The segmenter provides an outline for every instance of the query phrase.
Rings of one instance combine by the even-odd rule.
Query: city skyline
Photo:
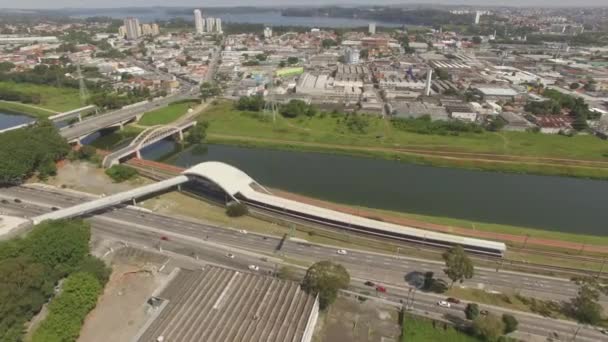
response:
[[[130,0],[126,6],[124,1],[112,0],[59,0],[51,2],[44,0],[24,0],[17,3],[6,0],[0,0],[0,8],[23,9],[47,9],[70,8],[115,8],[134,7],[186,7],[193,6],[216,7],[249,6],[279,7],[284,6],[316,6],[339,5],[347,6],[352,5],[368,5],[369,2],[361,0],[334,0],[329,2],[320,0],[307,1],[304,5],[301,1],[289,0],[284,1],[254,0],[246,3],[236,0],[221,1],[215,0],[208,1],[188,0],[173,1],[170,6],[163,0]],[[439,0],[429,1],[415,0],[405,1],[379,0],[374,3],[380,5],[434,4],[445,5],[484,6],[505,6],[504,2],[496,0]],[[506,6],[521,7],[573,7],[596,6],[606,6],[606,2],[602,0],[583,0],[574,4],[568,1],[534,0],[513,0]]]

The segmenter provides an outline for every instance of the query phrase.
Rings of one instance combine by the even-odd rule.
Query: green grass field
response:
[[[350,131],[341,123],[342,115],[318,115],[312,118],[303,118],[287,119],[277,114],[276,124],[270,116],[259,113],[244,112],[233,109],[231,102],[224,102],[210,107],[202,116],[211,123],[209,133],[266,138],[351,146],[434,149],[445,151],[479,153],[506,154],[520,156],[563,158],[598,160],[608,162],[608,143],[593,136],[585,135],[569,137],[521,132],[485,132],[480,134],[468,133],[457,136],[427,135],[401,131],[394,128],[385,120],[375,117],[368,118],[369,125],[365,134],[358,134]]]
[[[15,90],[29,94],[40,94],[41,98],[41,103],[37,104],[32,104],[32,106],[40,107],[46,109],[56,112],[63,112],[75,109],[81,107],[79,92],[77,89],[24,83],[0,82],[0,87],[8,87]],[[45,114],[43,110],[36,110],[31,107],[24,105],[19,108],[21,113],[36,116],[49,116],[54,114],[50,112]]]
[[[56,112],[40,108],[36,108],[23,103],[4,101],[0,100],[0,111],[12,113],[23,114],[36,117],[41,118],[47,117],[54,114]]]
[[[187,113],[188,109],[195,106],[199,102],[193,101],[186,102],[179,102],[173,103],[166,107],[162,108],[146,113],[138,123],[139,125],[148,126],[161,125],[168,124],[176,120],[182,116]]]
[[[432,341],[461,342],[480,342],[480,340],[474,337],[470,336],[458,331],[449,325],[444,330],[443,323],[436,323],[436,327],[433,327],[432,321],[419,317],[411,315],[404,315],[402,326],[402,331],[401,342],[428,342]]]

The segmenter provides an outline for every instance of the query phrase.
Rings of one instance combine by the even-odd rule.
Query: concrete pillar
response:
[[[80,112],[78,115],[78,121],[81,122],[82,122],[82,115]]]
[[[183,130],[180,129],[179,132],[179,141],[183,141],[184,139]]]
[[[137,205],[136,199],[134,197],[132,200],[132,205],[135,205],[133,206]]]
[[[123,130],[124,128],[124,123],[120,122],[122,123],[119,123],[119,130]]]
[[[138,159],[142,159],[141,152],[140,150],[136,150],[136,156]]]
[[[182,188],[181,190],[181,184],[178,184],[177,187],[178,192],[181,192]]]

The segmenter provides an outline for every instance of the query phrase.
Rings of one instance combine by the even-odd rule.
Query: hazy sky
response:
[[[66,7],[81,8],[119,7],[140,6],[197,6],[201,7],[210,6],[257,6],[308,5],[353,4],[385,4],[428,3],[475,5],[501,5],[524,6],[608,6],[608,0],[580,0],[576,1],[566,0],[435,0],[431,1],[419,0],[317,0],[201,0],[16,0],[0,0],[0,8],[62,8]]]

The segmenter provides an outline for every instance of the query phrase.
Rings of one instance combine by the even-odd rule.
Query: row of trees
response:
[[[482,133],[483,129],[481,126],[474,123],[469,123],[457,120],[447,121],[437,120],[433,121],[430,116],[426,115],[418,118],[395,118],[391,120],[392,125],[397,129],[404,131],[421,134],[446,135],[458,136],[462,133]]]
[[[39,120],[35,125],[25,128],[11,131],[0,134],[0,177],[0,184],[19,184],[25,179],[37,173],[40,178],[45,178],[56,173],[56,168],[55,163],[66,156],[70,151],[69,145],[59,134],[55,126],[49,120]]]
[[[38,225],[26,237],[0,242],[0,304],[0,341],[22,341],[26,322],[30,320],[54,294],[54,288],[60,280],[73,274],[83,273],[92,276],[101,288],[105,284],[109,276],[109,270],[103,262],[89,254],[90,225],[80,220],[46,221]],[[91,297],[87,288],[79,289],[80,282],[76,280],[74,284],[66,283],[66,288],[81,297]],[[79,330],[80,325],[74,328],[74,320],[66,324],[58,326],[53,330]],[[62,304],[57,304],[57,309],[65,315],[72,315],[72,309],[63,311]],[[67,341],[71,339],[40,339],[36,341]],[[84,318],[79,314],[79,322]]]

